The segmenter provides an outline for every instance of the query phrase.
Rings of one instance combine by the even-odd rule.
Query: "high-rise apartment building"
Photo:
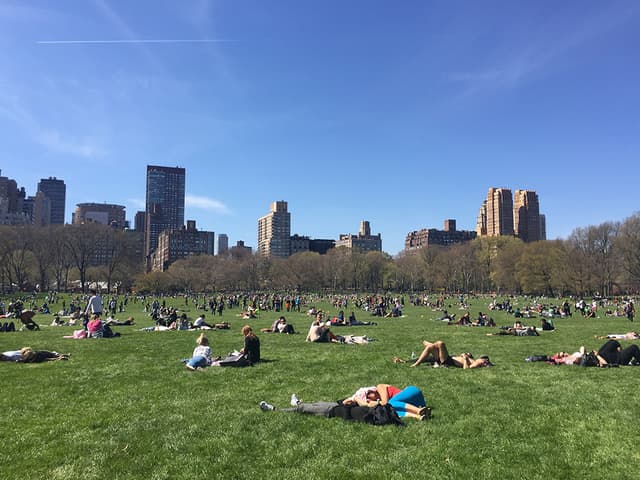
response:
[[[26,195],[24,188],[19,189],[15,180],[0,175],[0,224],[15,225],[31,223],[31,217],[25,213],[24,208],[25,197]]]
[[[126,220],[125,207],[120,205],[93,203],[81,203],[76,205],[76,209],[72,216],[72,223],[76,224],[97,223],[112,226],[119,229],[125,229]]]
[[[271,204],[270,212],[258,220],[258,255],[268,257],[289,257],[291,253],[290,235],[291,223],[290,214],[287,210],[288,206],[286,201],[276,201]]]
[[[219,234],[218,236],[218,240],[217,255],[221,256],[225,256],[228,255],[229,251],[229,243],[228,235],[226,234]]]
[[[65,224],[66,185],[63,180],[60,180],[55,177],[50,177],[47,179],[41,179],[37,186],[37,190],[43,192],[46,197],[50,200],[50,207],[51,211],[50,224]]]
[[[547,239],[546,232],[546,217],[544,214],[540,214],[540,240],[545,240]]]
[[[537,193],[531,190],[516,190],[512,198],[511,189],[501,188],[490,188],[487,197],[483,202],[478,215],[476,229],[478,236],[515,236],[526,242],[531,242],[546,239],[546,221],[545,216],[539,213],[539,201]]]
[[[481,206],[478,218],[476,229],[478,236],[491,236],[514,235],[513,214],[513,200],[511,190],[504,188],[490,188],[486,199]]]
[[[42,191],[38,191],[34,197],[30,197],[28,198],[30,206],[31,212],[32,223],[37,226],[45,226],[50,225],[51,217],[51,207],[52,209],[51,200]],[[27,204],[26,200],[24,204]]]
[[[532,242],[541,240],[541,231],[539,207],[539,202],[537,192],[530,190],[516,190],[514,196],[513,219],[514,217],[514,232],[516,236],[525,242]]]
[[[340,234],[339,239],[335,242],[335,247],[344,247],[362,252],[375,251],[382,251],[381,238],[381,234],[371,235],[370,223],[367,221],[361,221],[358,235],[346,234]]]
[[[196,228],[196,222],[192,220],[188,220],[186,226],[179,229],[165,230],[159,234],[157,247],[152,256],[152,270],[157,271],[165,271],[174,261],[193,255],[214,255],[214,245],[215,233],[207,231],[198,231]]]
[[[178,167],[168,167],[147,165],[146,191],[145,246],[145,255],[150,262],[150,254],[157,248],[159,235],[164,231],[180,229],[184,224],[185,188],[185,169]]]
[[[144,211],[137,211],[134,217],[134,231],[141,233],[144,233],[145,229],[146,219],[146,212]]]

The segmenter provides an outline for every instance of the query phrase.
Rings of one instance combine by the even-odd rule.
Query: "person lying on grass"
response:
[[[640,365],[640,348],[635,343],[623,349],[618,341],[614,339],[610,339],[602,345],[598,351],[592,352],[597,360],[593,364],[588,366],[597,366],[604,367],[609,366]],[[550,361],[556,364],[577,365],[583,365],[582,360],[586,353],[584,347],[580,347],[580,350],[571,354],[564,352],[559,352],[549,358]]]
[[[30,347],[24,347],[19,350],[3,352],[0,356],[1,361],[10,361],[24,363],[38,363],[50,361],[64,360],[68,360],[71,354],[63,354],[53,351],[39,350],[41,351],[35,351]]]
[[[523,325],[520,321],[516,321],[512,327],[501,327],[500,331],[493,333],[489,333],[485,335],[490,336],[496,335],[500,336],[506,335],[521,336],[539,336],[539,334],[535,327],[531,326],[527,326]]]
[[[595,336],[595,338],[600,339],[604,339],[627,340],[631,340],[640,339],[640,335],[638,332],[632,331],[633,332],[628,332],[624,334],[612,334],[601,336]]]
[[[204,368],[211,365],[213,361],[212,354],[208,339],[203,332],[196,340],[197,345],[194,350],[191,359],[187,360],[185,364],[186,368],[193,371]]]
[[[431,342],[423,340],[424,350],[410,367],[416,367],[424,362],[433,363],[434,366],[448,366],[466,369],[470,369],[492,366],[489,357],[484,355],[475,360],[471,353],[465,353],[455,356],[449,355],[447,347],[443,341],[439,340],[435,342]],[[407,363],[406,361],[394,356],[394,363]]]
[[[337,417],[352,421],[358,421],[376,425],[393,424],[400,426],[405,426],[396,410],[389,402],[384,405],[378,402],[371,405],[360,405],[350,398],[336,401],[327,401],[305,402],[300,401],[296,395],[292,393],[291,398],[291,408],[279,408],[264,401],[259,402],[259,407],[264,411],[277,411],[298,413],[311,415],[322,416],[329,418]],[[430,416],[431,409],[427,410]],[[424,420],[428,416],[424,414]]]
[[[640,365],[640,348],[637,344],[633,344],[623,349],[620,343],[614,339],[610,339],[601,346],[597,353],[600,366],[611,365]]]
[[[417,386],[409,386],[403,389],[387,384],[379,384],[376,386],[363,387],[357,390],[354,394],[343,401],[343,403],[354,404],[361,406],[375,407],[377,405],[391,405],[400,417],[408,417],[425,420],[431,417],[431,410],[427,406],[422,392]]]

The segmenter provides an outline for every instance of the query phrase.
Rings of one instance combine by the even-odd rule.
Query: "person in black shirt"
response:
[[[246,355],[251,363],[254,364],[260,361],[260,342],[258,337],[254,333],[249,325],[242,326],[242,333],[244,337],[244,348],[240,351]]]

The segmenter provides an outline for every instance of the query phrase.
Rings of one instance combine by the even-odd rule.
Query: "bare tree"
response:
[[[630,288],[636,291],[640,288],[640,211],[630,217],[624,220],[621,226],[620,233],[617,244],[622,258],[622,269],[627,275],[627,283]]]
[[[53,232],[52,226],[46,227],[29,227],[29,235],[32,239],[31,248],[35,261],[38,274],[40,290],[44,291],[49,289],[49,282],[48,277],[54,263],[54,251],[51,247]]]
[[[80,225],[72,225],[66,226],[69,234],[66,238],[66,245],[73,263],[78,271],[82,291],[86,293],[87,270],[95,261],[96,255],[104,237],[106,229],[111,228],[101,225],[91,223]]]

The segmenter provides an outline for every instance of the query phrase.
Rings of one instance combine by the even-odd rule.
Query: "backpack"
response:
[[[244,367],[251,366],[251,363],[246,355],[241,353],[232,353],[227,356],[219,361],[219,366],[224,367]]]
[[[580,366],[586,367],[590,367],[599,366],[599,361],[595,352],[591,351],[593,352],[588,352],[583,355],[580,361]]]
[[[364,421],[373,425],[386,425],[391,424],[399,426],[405,426],[405,425],[391,405],[387,404],[383,405],[378,405],[372,408],[371,411]]]

